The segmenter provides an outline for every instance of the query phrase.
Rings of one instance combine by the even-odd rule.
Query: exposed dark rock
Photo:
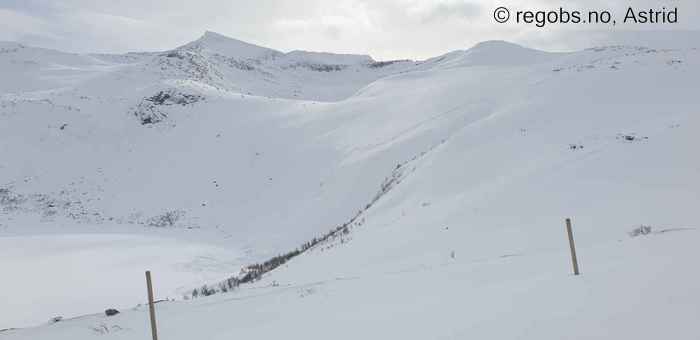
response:
[[[368,65],[371,68],[380,68],[392,65],[393,64],[403,62],[412,62],[409,60],[392,60],[390,61],[385,61],[373,62]]]
[[[293,64],[283,67],[286,69],[306,68],[307,69],[318,72],[330,72],[341,71],[347,67],[347,65],[327,64],[318,64],[302,62],[297,63]]]
[[[185,106],[201,101],[205,98],[202,95],[182,93],[174,89],[168,89],[170,90],[160,91],[154,95],[149,97],[143,98],[133,111],[133,113],[140,121],[142,125],[146,125],[155,124],[163,121],[169,116],[160,106],[178,105]]]
[[[617,138],[618,140],[622,140],[628,142],[636,142],[649,139],[645,136],[641,136],[641,137],[634,134],[618,134]]]

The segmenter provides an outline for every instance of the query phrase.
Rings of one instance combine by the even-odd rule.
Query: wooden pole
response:
[[[572,261],[574,273],[574,275],[578,275],[580,274],[578,264],[573,235],[571,223],[571,221],[568,217],[566,220],[566,225],[568,236],[569,242]]]
[[[145,271],[146,278],[149,304],[150,316],[150,320],[152,332],[152,340],[158,340],[156,324],[155,311],[154,301],[154,297],[152,285],[151,275],[150,271]]]

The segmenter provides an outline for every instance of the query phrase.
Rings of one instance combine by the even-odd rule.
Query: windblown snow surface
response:
[[[1,339],[151,339],[143,271],[152,270],[157,299],[174,299],[155,304],[161,339],[566,339],[697,339],[700,335],[700,276],[696,273],[700,236],[697,209],[700,205],[699,110],[700,51],[693,46],[675,51],[633,46],[607,46],[570,53],[548,53],[494,40],[425,61],[376,62],[371,57],[295,51],[286,54],[207,32],[201,39],[170,51],[119,55],[79,55],[0,42],[0,330]],[[352,220],[346,229],[255,281],[223,294],[184,300],[192,289],[237,275],[242,267],[291,250]],[[582,275],[572,276],[564,218],[571,217]],[[122,313],[108,318],[102,311],[117,307]],[[61,315],[64,320],[49,324],[49,318]]]

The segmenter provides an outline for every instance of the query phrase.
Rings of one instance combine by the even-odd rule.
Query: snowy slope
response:
[[[147,267],[160,268],[176,277],[190,276],[161,286],[174,298],[202,283],[227,277],[244,265],[292,248],[348,219],[373,195],[386,171],[367,170],[372,179],[357,190],[347,190],[355,170],[339,167],[343,154],[320,138],[328,131],[305,122],[304,116],[330,105],[319,101],[346,97],[380,77],[415,64],[411,62],[375,64],[369,57],[296,51],[284,54],[208,32],[199,40],[168,52],[115,55],[78,55],[5,43],[0,63],[3,75],[0,99],[0,196],[1,202],[0,229],[4,236],[30,236],[22,247],[6,250],[8,262],[27,249],[41,250],[48,239],[32,236],[73,234],[91,250],[95,239],[113,239],[112,250],[95,254],[97,261],[71,262],[77,272],[89,272],[88,277],[61,276],[51,294],[62,298],[38,313],[18,295],[3,302],[13,307],[2,311],[2,327],[40,323],[58,311],[68,315],[82,314],[117,299],[124,308],[140,301],[138,296],[123,300],[121,294],[101,296],[107,286],[121,285],[113,277]],[[160,259],[141,257],[122,240],[125,233],[141,242],[156,242],[165,256],[174,258],[167,267]],[[48,269],[66,267],[66,254],[49,249],[39,254],[43,264],[28,259],[29,266]],[[25,263],[12,265],[18,278],[0,287],[9,290],[25,287],[24,280],[41,281],[48,273],[38,270],[26,278]],[[109,254],[134,252],[134,257],[122,266]],[[183,241],[198,251],[185,258],[176,254]],[[292,101],[277,96],[313,96],[310,101]],[[318,201],[329,201],[323,212],[312,214]],[[95,273],[95,266],[111,271],[111,276]],[[75,295],[91,297],[75,304]],[[83,254],[78,246],[70,258]],[[253,90],[261,92],[259,96],[248,95]],[[132,285],[125,294],[137,292]],[[77,294],[75,285],[85,286]]]
[[[109,64],[91,56],[75,54],[27,46],[18,43],[8,42],[0,42],[0,69],[3,75],[0,84],[0,90],[2,94],[47,90],[69,86],[77,83],[108,69]]]
[[[0,178],[7,178],[1,229],[7,245],[23,243],[37,235],[76,233],[90,245],[98,233],[110,235],[116,249],[130,250],[114,233],[178,240],[163,242],[163,254],[176,254],[174,241],[207,244],[172,262],[182,264],[204,253],[222,258],[174,268],[162,265],[155,273],[159,298],[179,297],[195,279],[212,283],[236,272],[223,272],[286,251],[349,220],[362,210],[349,232],[310,250],[256,282],[233,292],[190,301],[158,304],[161,333],[168,339],[300,336],[346,338],[563,338],[576,328],[580,338],[658,338],[663,334],[694,339],[691,321],[698,317],[697,276],[689,272],[698,238],[692,207],[698,206],[700,162],[690,152],[696,143],[698,50],[664,50],[619,46],[562,54],[541,52],[502,42],[490,42],[423,62],[400,62],[375,69],[366,57],[295,52],[284,54],[208,33],[198,43],[125,63],[116,57],[100,57],[101,74],[76,81],[75,85],[37,92],[32,89],[3,93],[0,115]],[[2,332],[6,338],[86,339],[112,332],[115,338],[148,338],[146,310],[142,306],[113,318],[86,316],[48,326]],[[95,302],[127,308],[143,299],[138,273],[151,263],[138,257],[134,266],[124,266],[124,281],[135,285],[118,295],[93,292]],[[563,218],[573,217],[583,276],[570,277]],[[265,75],[242,79],[245,70],[221,67],[214,55],[246,63],[280,81],[263,86]],[[100,310],[51,310],[33,320]],[[626,233],[642,224],[653,226],[650,236],[631,238]],[[302,79],[304,100],[291,100],[293,79]],[[179,218],[170,226],[157,217],[170,210]],[[4,282],[2,291],[22,289],[22,281]],[[284,65],[327,65],[331,71],[315,71],[305,66],[290,68]],[[339,80],[354,68],[362,75],[346,83]],[[143,125],[141,112],[163,120]],[[322,92],[325,82],[334,83],[333,97]],[[11,250],[6,258],[34,263]],[[10,300],[11,308],[27,308],[23,299]],[[53,294],[68,297],[79,292],[64,290]],[[257,92],[250,96],[236,87],[244,86]],[[382,190],[385,178],[394,178],[388,190]],[[188,54],[190,58],[167,57],[171,53]],[[50,265],[60,273],[61,259]],[[366,209],[380,191],[384,194]]]

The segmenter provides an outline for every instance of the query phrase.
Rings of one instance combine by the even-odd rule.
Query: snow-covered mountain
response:
[[[253,283],[211,297],[157,304],[161,337],[169,339],[227,339],[232,337],[383,338],[637,338],[694,338],[693,322],[699,315],[698,276],[690,271],[700,235],[693,209],[700,203],[700,163],[691,146],[697,145],[699,53],[695,46],[674,50],[612,45],[569,53],[549,53],[495,40],[424,61],[378,62],[369,57],[297,51],[284,53],[208,32],[202,38],[170,51],[119,55],[78,55],[3,42],[0,49],[0,140],[0,261],[10,279],[0,281],[0,291],[8,291],[0,308],[0,328],[30,325],[57,315],[87,314],[111,307],[125,308],[119,316],[88,315],[46,326],[0,332],[7,339],[87,339],[108,334],[117,339],[149,338],[146,308],[127,309],[144,300],[142,277],[145,269],[153,269],[158,298],[180,298],[205,283],[214,284],[239,273],[241,267],[283,254],[333,230],[339,231]],[[583,276],[571,277],[563,219],[572,216]],[[632,238],[627,233],[644,224],[652,227],[650,234]]]

